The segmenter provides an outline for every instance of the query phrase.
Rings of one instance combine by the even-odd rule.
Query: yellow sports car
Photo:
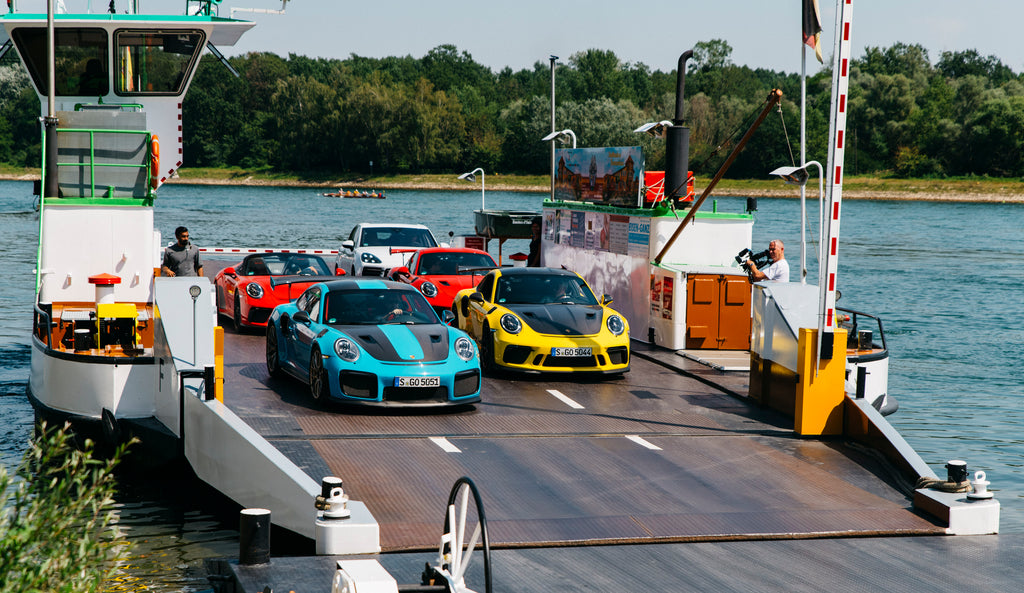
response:
[[[462,290],[455,296],[452,307],[459,328],[467,332],[479,343],[482,364],[486,367],[532,372],[580,372],[617,374],[629,371],[629,329],[625,318],[608,306],[611,301],[606,295],[598,300],[586,282],[576,273],[561,269],[539,268],[499,268],[489,272],[476,287]]]

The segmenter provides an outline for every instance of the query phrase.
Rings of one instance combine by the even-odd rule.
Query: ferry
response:
[[[46,15],[20,12],[16,0],[1,18],[3,51],[16,50],[39,95],[44,128],[29,399],[41,417],[63,419],[111,446],[137,436],[141,446],[131,455],[149,465],[177,458],[241,509],[239,559],[222,563],[223,574],[241,590],[398,591],[398,582],[417,581],[405,590],[453,591],[502,590],[753,590],[772,578],[778,589],[872,588],[875,582],[854,567],[868,565],[871,573],[943,570],[942,583],[969,584],[954,563],[928,562],[921,550],[945,550],[988,571],[1002,559],[1024,560],[1024,547],[1012,539],[959,538],[955,545],[917,536],[997,534],[999,502],[985,493],[986,479],[955,463],[944,481],[905,443],[867,396],[867,381],[847,378],[847,354],[880,359],[884,346],[861,332],[870,316],[855,311],[837,312],[831,286],[750,284],[733,257],[750,245],[751,213],[701,213],[697,202],[664,208],[583,202],[554,195],[543,204],[543,264],[573,268],[615,300],[634,328],[630,374],[611,380],[486,375],[480,404],[434,413],[369,413],[315,405],[297,382],[268,376],[265,336],[224,330],[217,325],[215,292],[208,277],[161,277],[162,235],[152,221],[159,186],[181,166],[181,103],[202,52],[235,43],[254,24],[216,15],[217,0],[186,1],[184,15],[142,15],[133,1],[126,12]],[[298,536],[285,557],[271,557],[270,532]],[[685,185],[686,158],[672,158],[664,187]],[[681,116],[676,118],[669,153],[685,155]],[[960,486],[972,476],[970,492],[922,487],[922,482]],[[714,363],[736,355],[747,358],[745,370]],[[715,326],[710,321],[738,317],[740,329]],[[849,55],[848,39],[835,55]],[[604,188],[626,181],[613,175]]]

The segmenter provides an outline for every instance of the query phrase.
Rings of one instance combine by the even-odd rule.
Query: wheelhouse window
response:
[[[68,29],[56,28],[54,32],[55,92],[57,96],[101,96],[109,93],[109,70],[107,33],[102,29]],[[12,37],[25,61],[34,84],[40,94],[47,95],[47,30],[41,27],[21,27],[13,30]]]
[[[198,59],[200,53],[205,46],[205,35],[200,30],[186,31],[118,30],[114,34],[115,92],[119,95],[133,96],[144,95],[177,95],[182,93],[187,80]]]

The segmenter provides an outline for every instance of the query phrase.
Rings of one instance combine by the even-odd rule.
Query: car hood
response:
[[[450,352],[448,326],[441,324],[431,324],[411,325],[394,324],[375,326],[370,325],[344,326],[338,328],[356,342],[368,354],[381,362],[430,362],[446,360]]]
[[[420,248],[395,246],[391,247],[387,246],[367,246],[357,248],[355,256],[357,259],[361,253],[371,253],[380,259],[386,267],[392,267],[404,265],[414,253],[413,251],[396,253],[391,253],[391,249],[418,249]]]
[[[535,332],[543,334],[567,336],[598,334],[601,330],[603,319],[603,308],[599,305],[584,305],[546,304],[544,305],[516,305],[506,306],[512,311]]]
[[[431,276],[419,276],[414,285],[419,290],[423,283],[428,281],[435,285],[438,290],[438,295],[433,300],[444,302],[446,306],[450,306],[455,296],[460,291],[475,286],[480,280],[481,276],[465,275],[435,275]]]

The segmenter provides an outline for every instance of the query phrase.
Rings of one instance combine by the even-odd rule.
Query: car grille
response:
[[[433,388],[401,387],[385,387],[383,400],[388,401],[403,402],[414,401],[443,401],[447,399],[447,388],[443,386]]]
[[[367,276],[380,277],[384,275],[384,269],[379,267],[367,266],[362,267],[362,276]]]
[[[544,360],[543,367],[593,367],[597,366],[597,359],[593,356],[571,357],[555,357],[547,356]]]
[[[248,322],[252,324],[266,324],[271,313],[272,309],[260,307],[250,307],[248,314]]]
[[[516,345],[508,345],[504,350],[502,356],[503,361],[508,364],[521,364],[525,362],[532,351],[532,348],[528,346]]]
[[[339,379],[341,389],[345,395],[352,397],[371,399],[376,399],[377,395],[377,385],[378,383],[376,374],[353,371],[341,371]]]
[[[480,386],[480,375],[479,371],[474,369],[469,371],[463,371],[455,375],[454,388],[454,397],[460,397],[470,395],[478,391]]]
[[[608,349],[608,354],[609,364],[616,365],[626,364],[628,361],[628,347],[622,346]]]

